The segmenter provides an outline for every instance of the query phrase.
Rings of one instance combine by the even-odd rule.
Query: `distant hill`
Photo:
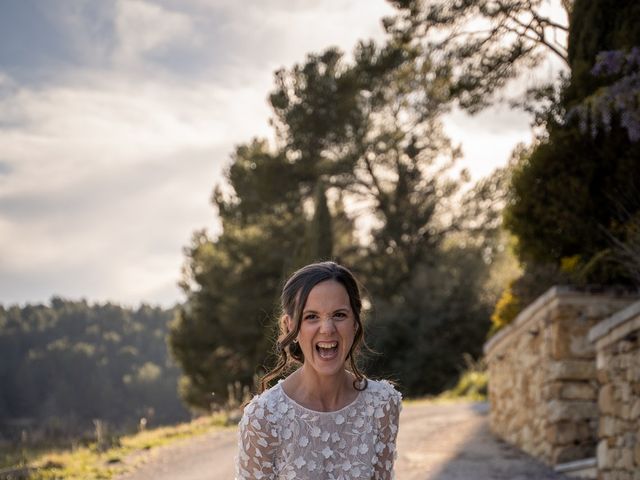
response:
[[[0,306],[0,440],[10,441],[26,429],[31,435],[41,437],[75,437],[92,430],[94,418],[104,420],[117,429],[134,428],[143,416],[149,426],[182,421],[189,418],[189,413],[180,402],[177,391],[179,371],[170,358],[165,339],[175,310],[143,305],[135,310],[109,303],[91,305],[84,301],[74,301],[53,297],[48,305]]]

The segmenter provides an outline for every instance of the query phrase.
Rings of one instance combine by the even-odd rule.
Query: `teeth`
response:
[[[337,342],[318,342],[317,346],[320,348],[333,348],[337,347]]]

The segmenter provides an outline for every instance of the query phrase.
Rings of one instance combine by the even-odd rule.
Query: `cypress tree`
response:
[[[624,238],[628,223],[640,210],[640,161],[640,144],[632,142],[614,117],[610,131],[591,134],[580,129],[577,120],[562,123],[549,120],[547,138],[541,141],[530,156],[517,167],[513,177],[511,202],[505,214],[506,226],[518,236],[518,255],[526,263],[549,263],[570,270],[573,282],[606,284],[629,283],[629,276],[612,251],[612,238]],[[590,73],[599,51],[624,50],[640,43],[639,5],[631,0],[613,3],[605,0],[575,2],[570,24],[569,49],[571,77],[562,95],[560,109],[565,111],[583,100],[610,79],[601,79]]]

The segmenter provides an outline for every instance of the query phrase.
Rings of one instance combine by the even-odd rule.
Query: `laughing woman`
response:
[[[402,397],[389,382],[367,379],[357,367],[356,358],[364,333],[361,318],[361,299],[357,282],[349,270],[333,262],[310,264],[295,272],[285,284],[282,294],[282,313],[277,348],[280,357],[277,366],[262,379],[262,393],[254,397],[246,407],[239,428],[239,451],[236,461],[236,480],[310,479],[392,479],[396,450],[395,445]],[[266,389],[268,382],[287,371],[292,364],[299,367],[273,387]]]

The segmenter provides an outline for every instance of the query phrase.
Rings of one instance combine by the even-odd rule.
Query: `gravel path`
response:
[[[426,403],[413,403],[404,406],[401,416],[396,473],[397,480],[566,480],[566,478],[514,448],[495,438],[488,429],[488,405],[481,403],[461,403],[437,405]],[[160,448],[149,454],[144,465],[135,472],[116,480],[229,480],[233,478],[234,457],[236,453],[236,431],[229,429]]]
[[[405,406],[401,415],[401,422],[398,440],[398,459],[396,465],[397,480],[565,480],[565,476],[561,475],[517,449],[496,438],[490,431],[488,424],[488,405],[484,403],[461,403],[437,405],[416,403]]]

